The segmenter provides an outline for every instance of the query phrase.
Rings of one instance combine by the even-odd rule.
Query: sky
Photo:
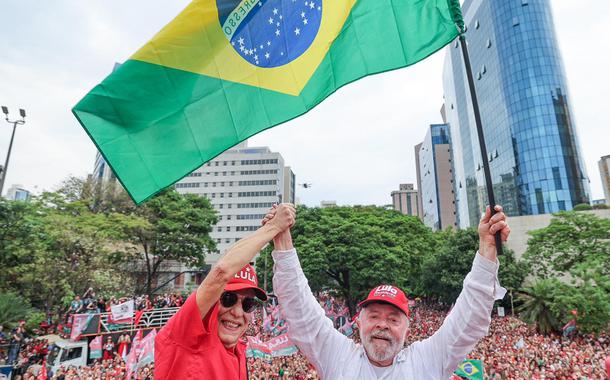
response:
[[[4,191],[14,184],[20,184],[35,193],[55,189],[70,175],[83,177],[92,171],[96,152],[93,144],[71,113],[71,108],[111,71],[115,62],[123,62],[183,9],[188,4],[188,0],[86,0],[0,0],[0,105],[9,106],[11,119],[17,117],[19,107],[27,110],[26,125],[18,126]],[[391,203],[390,193],[401,183],[416,183],[414,146],[423,140],[428,124],[442,122],[439,111],[443,101],[442,69],[445,52],[441,51],[412,67],[365,78],[341,89],[304,116],[255,136],[249,140],[249,146],[267,146],[280,153],[296,174],[297,182],[313,184],[310,189],[296,188],[301,203],[316,207],[322,200],[334,200],[340,205],[371,204],[383,205]],[[610,154],[610,112],[605,112],[610,100],[610,25],[610,0],[551,0],[559,42],[569,86],[572,108],[589,177],[593,199],[604,198],[597,162],[601,156]],[[0,161],[5,159],[12,129],[11,125],[0,119]]]

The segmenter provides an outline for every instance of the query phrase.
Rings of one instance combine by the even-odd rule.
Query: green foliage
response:
[[[578,310],[578,326],[581,331],[602,331],[610,318],[610,220],[599,218],[590,213],[562,212],[554,216],[548,227],[531,232],[532,236],[528,242],[528,248],[524,256],[533,269],[533,274],[542,280],[549,279],[548,286],[553,287],[553,297],[549,297],[550,308],[556,320],[565,323],[571,319],[570,310]],[[559,277],[563,282],[556,280]]]
[[[123,231],[128,241],[140,248],[142,253],[127,258],[130,262],[138,264],[143,258],[146,277],[144,291],[148,293],[152,290],[152,280],[156,276],[161,265],[169,260],[174,260],[192,267],[202,267],[205,263],[205,254],[216,250],[216,246],[209,234],[212,230],[212,226],[217,223],[217,216],[210,202],[205,198],[194,195],[181,195],[173,189],[169,189],[162,192],[138,207],[135,212],[139,219],[127,225]]]
[[[150,285],[160,265],[168,260],[176,260],[191,266],[203,266],[204,253],[215,250],[215,244],[208,235],[217,218],[208,200],[194,195],[183,196],[172,190],[167,190],[140,207],[136,207],[121,188],[112,184],[102,185],[94,181],[78,179],[73,177],[64,182],[58,192],[46,193],[30,202],[11,202],[0,198],[0,263],[3,269],[0,273],[0,291],[15,293],[35,307],[46,312],[61,312],[76,294],[83,294],[90,286],[100,295],[134,293],[133,273],[146,273],[146,290],[150,290]]]
[[[353,313],[357,301],[364,298],[373,287],[383,283],[396,284],[408,293],[418,288],[418,279],[421,263],[425,255],[434,250],[435,242],[432,232],[415,217],[405,216],[395,211],[379,207],[369,206],[321,208],[309,208],[300,206],[297,211],[297,222],[292,231],[294,243],[298,250],[302,267],[314,292],[323,289],[334,289],[346,298]],[[270,254],[267,249],[257,261],[259,273],[264,278],[264,269],[265,256]],[[267,257],[267,269],[269,272],[273,259]]]
[[[433,297],[445,303],[454,303],[462,289],[463,280],[470,271],[475,253],[478,249],[479,241],[478,232],[473,228],[462,230],[449,230],[437,232],[438,248],[425,257],[421,272],[421,293]],[[512,251],[504,247],[504,255],[499,258],[500,264],[499,277],[500,282],[506,289],[519,289],[528,271],[526,263],[516,261]]]
[[[555,277],[570,274],[577,276],[583,269],[601,266],[600,270],[603,274],[610,275],[610,220],[601,218],[589,213],[567,212],[561,212],[555,215],[548,227],[530,232],[531,236],[528,242],[528,247],[524,257],[530,264],[534,275],[543,278]]]
[[[27,315],[31,313],[32,309],[24,299],[13,293],[0,293],[0,325],[2,325],[9,329],[15,327],[19,321],[25,319]]]
[[[561,284],[557,279],[544,279],[538,281],[531,286],[522,290],[519,294],[519,299],[524,302],[518,309],[521,317],[524,321],[531,324],[535,324],[538,331],[544,334],[548,334],[553,331],[557,331],[560,327],[560,323],[552,310],[556,296]]]
[[[32,330],[40,328],[40,324],[45,320],[45,313],[41,312],[32,312],[27,315],[25,327],[27,331],[32,331]]]
[[[609,209],[610,207],[606,204],[596,204],[592,206],[593,211],[594,210],[601,209]]]
[[[582,203],[574,206],[573,209],[575,211],[583,211],[592,210],[592,206],[588,204],[584,203]]]

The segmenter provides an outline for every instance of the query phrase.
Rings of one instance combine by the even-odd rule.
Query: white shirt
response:
[[[491,320],[491,312],[494,300],[503,298],[506,290],[500,286],[497,277],[499,265],[476,253],[471,272],[464,279],[463,289],[452,310],[438,331],[428,339],[414,343],[400,351],[395,358],[384,379],[448,379],[480,339],[487,334]],[[336,330],[313,295],[300,265],[296,249],[286,251],[273,251],[274,267],[273,287],[288,325],[288,335],[307,358],[316,368],[321,379],[330,380],[358,380],[377,379],[376,372],[365,353],[364,348]]]

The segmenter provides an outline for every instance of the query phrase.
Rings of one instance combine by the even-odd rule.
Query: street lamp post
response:
[[[26,113],[24,109],[19,109],[20,114],[21,118],[20,120],[9,120],[9,112],[7,106],[1,106],[2,111],[5,115],[5,119],[8,123],[13,124],[13,129],[6,158],[4,166],[2,172],[2,176],[0,179],[0,198],[2,195],[5,181],[12,148],[13,143],[16,129],[16,126],[25,124]]]

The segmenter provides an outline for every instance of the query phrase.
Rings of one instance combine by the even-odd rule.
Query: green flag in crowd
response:
[[[140,203],[234,145],[264,130],[304,114],[342,86],[365,76],[411,65],[429,56],[456,38],[463,25],[459,0],[195,0],[151,40],[85,96],[72,110],[134,201]]]
[[[454,373],[458,376],[464,379],[473,380],[483,380],[484,378],[483,365],[481,360],[466,359],[457,368]]]

